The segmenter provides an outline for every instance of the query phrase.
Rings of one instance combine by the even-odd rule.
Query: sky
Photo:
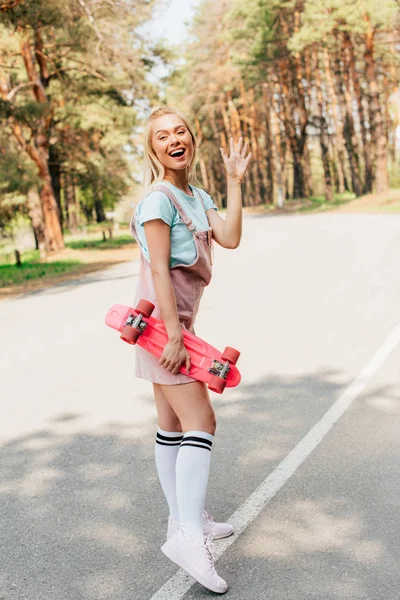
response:
[[[158,9],[155,14],[155,18],[151,25],[151,33],[160,38],[164,37],[172,44],[179,44],[185,38],[186,30],[185,22],[190,21],[194,14],[195,7],[200,4],[200,0],[165,0]]]

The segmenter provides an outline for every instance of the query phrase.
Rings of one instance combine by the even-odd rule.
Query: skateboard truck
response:
[[[143,319],[143,314],[141,313],[138,315],[129,315],[129,316],[125,324],[125,326],[129,326],[138,329],[142,332],[144,331],[147,325],[147,324]]]
[[[214,360],[213,359],[212,366],[208,370],[210,373],[214,375],[223,379],[226,379],[226,376],[230,370],[230,365],[229,361],[225,361],[225,363],[221,363],[220,361]]]
[[[221,360],[220,361],[213,359],[211,367],[207,370],[212,374],[208,385],[209,389],[215,392],[222,393],[225,388],[227,382],[226,377],[231,368],[230,365],[235,365],[240,355],[240,352],[227,346],[221,356]]]
[[[137,341],[140,335],[143,333],[147,326],[147,324],[143,317],[149,318],[154,310],[154,305],[146,300],[140,300],[136,308],[138,315],[130,314],[126,321],[120,337],[124,341],[130,344],[134,345]]]

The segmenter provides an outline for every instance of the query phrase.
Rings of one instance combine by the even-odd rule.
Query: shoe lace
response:
[[[213,542],[214,540],[214,536],[211,532],[204,540],[204,548],[208,563],[213,567],[216,560],[215,546]]]
[[[205,522],[213,522],[214,520],[212,516],[205,510],[203,510],[203,518]]]

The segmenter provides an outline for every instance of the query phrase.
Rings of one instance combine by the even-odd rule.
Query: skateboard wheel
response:
[[[121,339],[127,343],[134,345],[137,341],[141,333],[141,331],[128,325],[126,326],[125,326],[121,334]]]
[[[149,318],[151,315],[155,307],[152,303],[146,300],[142,299],[141,299],[136,307],[136,311],[142,314],[143,314],[144,317]]]
[[[221,357],[222,362],[223,361],[227,361],[235,365],[240,355],[239,351],[235,349],[230,347],[226,347]]]
[[[210,390],[220,394],[224,391],[227,381],[215,375],[212,375],[209,382],[208,387]]]

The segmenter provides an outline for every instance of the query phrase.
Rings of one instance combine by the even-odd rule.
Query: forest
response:
[[[281,208],[289,200],[322,195],[328,203],[347,192],[359,197],[369,193],[386,194],[390,187],[400,187],[399,131],[400,127],[400,4],[398,0],[243,0],[201,0],[189,29],[189,42],[173,48],[144,34],[143,24],[151,22],[158,0],[0,0],[0,236],[4,236],[22,219],[31,224],[37,248],[48,254],[64,248],[64,233],[77,230],[84,223],[103,222],[121,199],[140,192],[142,122],[153,106],[166,102],[186,112],[196,131],[199,150],[196,178],[222,208],[225,202],[225,181],[218,148],[227,146],[230,136],[244,135],[251,145],[254,160],[244,183],[245,205],[274,204]]]

